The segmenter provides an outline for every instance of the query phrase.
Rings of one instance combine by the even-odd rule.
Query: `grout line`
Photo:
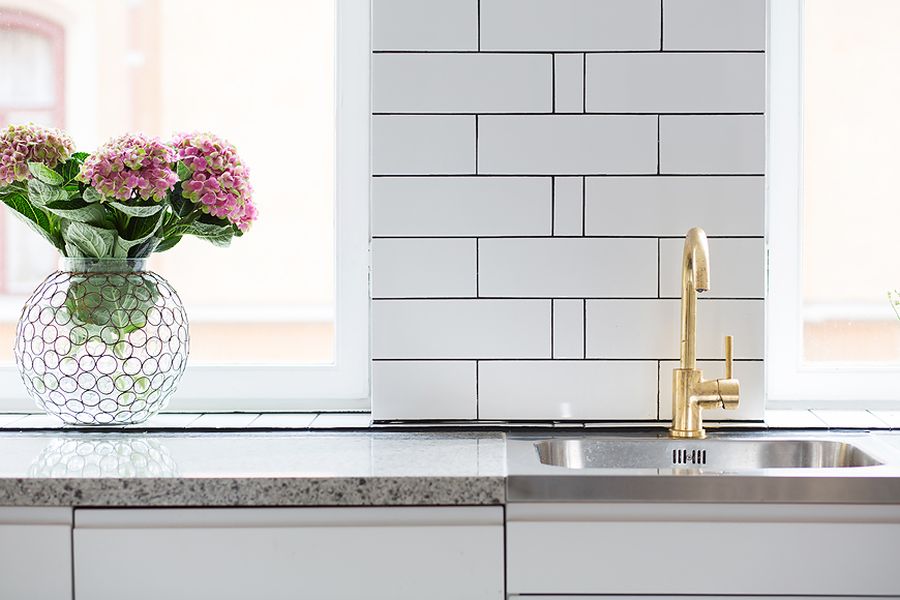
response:
[[[582,113],[587,114],[586,94],[587,82],[586,73],[587,55],[583,53],[582,58],[583,58],[582,63]]]
[[[657,114],[657,172],[658,176],[661,172],[661,115]]]
[[[482,48],[481,39],[481,0],[477,0],[476,8],[477,12],[476,18],[477,20],[477,48],[478,52],[481,52],[481,46]]]
[[[664,0],[660,0],[660,45],[659,49],[661,53],[664,48]]]
[[[516,55],[527,54],[541,55],[556,54],[682,54],[765,54],[766,50],[727,49],[705,50],[678,49],[668,50],[651,49],[641,50],[601,50],[593,49],[571,50],[549,49],[515,50],[442,50],[420,49],[381,49],[372,51],[373,54],[479,54],[512,54]]]
[[[476,420],[480,420],[480,370],[479,366],[481,361],[476,360],[475,363],[476,387]]]
[[[439,117],[454,116],[473,116],[481,114],[492,116],[575,116],[582,115],[605,116],[681,116],[765,116],[765,112],[731,111],[703,112],[664,112],[648,111],[638,112],[606,111],[556,112],[554,107],[549,111],[532,111],[528,112],[516,111],[486,111],[478,112],[470,111],[466,112],[458,111],[384,111],[372,112],[372,116],[435,116]],[[583,89],[583,104],[585,94]],[[555,101],[550,103],[555,107]]]
[[[586,352],[587,325],[586,314],[586,305],[587,299],[583,299],[582,312],[582,316],[583,320],[582,325],[583,340],[582,356],[582,360],[588,360]]]
[[[657,298],[661,298],[661,240],[659,237],[657,240]]]
[[[556,96],[557,92],[556,77],[556,55],[554,54],[551,58],[551,113],[557,113],[556,104]]]
[[[586,234],[586,177],[583,176],[581,181],[582,193],[582,226],[581,237],[589,237]]]
[[[550,358],[555,360],[554,345],[554,337],[555,317],[556,299],[551,299],[550,332]]]
[[[480,238],[476,238],[476,298],[480,298]],[[373,301],[378,298],[372,297]]]
[[[542,300],[565,299],[579,299],[579,297],[567,296],[560,297],[538,296],[487,296],[478,295],[474,296],[409,296],[375,297],[371,300],[384,301],[433,300]],[[631,300],[636,301],[680,300],[680,296],[667,296],[663,297],[645,296],[588,296],[584,298],[590,300],[615,301]],[[718,301],[752,301],[759,302],[764,301],[765,297],[713,297],[706,296],[698,298],[699,304]]]
[[[501,173],[490,173],[376,173],[371,176],[375,178],[438,178],[483,177],[536,178],[546,178],[554,176],[577,176],[597,178],[614,177],[622,178],[627,177],[635,178],[672,177],[755,177],[764,178],[766,173],[655,173],[651,172],[641,173],[591,173],[585,174],[560,172],[554,173],[527,173],[523,174]]]
[[[661,393],[660,387],[661,365],[662,361],[657,361],[657,414],[656,419],[660,421],[661,408],[660,404],[661,400],[660,392]]]
[[[551,177],[551,236],[556,236],[555,221],[556,192],[556,176]]]
[[[475,119],[475,174],[478,175],[479,169],[479,115],[476,114],[474,115]]]
[[[493,239],[550,239],[554,237],[583,237],[574,235],[564,236],[540,235],[373,235],[372,240],[383,239],[480,239],[484,238]],[[588,235],[582,236],[591,239],[658,239],[663,240],[678,239],[683,240],[685,235]],[[765,239],[765,235],[707,235],[708,239],[734,240]]]
[[[485,362],[536,362],[552,360],[546,357],[473,357],[411,357],[373,358],[373,362],[428,362],[432,361],[453,362],[470,362],[474,361]],[[679,362],[679,357],[674,355],[670,357],[586,357],[582,360],[590,362]],[[766,359],[760,358],[734,358],[735,363],[764,363]],[[724,358],[697,357],[698,361],[724,364]],[[586,331],[586,324],[584,330]]]

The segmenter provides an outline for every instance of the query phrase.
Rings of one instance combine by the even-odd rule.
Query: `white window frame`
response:
[[[900,369],[895,365],[857,365],[833,363],[804,364],[802,357],[803,322],[801,313],[802,297],[802,166],[803,162],[802,75],[803,0],[778,0],[769,2],[769,45],[767,55],[769,79],[767,154],[767,235],[768,251],[767,336],[766,364],[767,370],[767,408],[851,408],[855,409],[892,408],[900,406]]]
[[[188,366],[177,392],[167,410],[176,412],[369,411],[369,257],[370,117],[371,10],[369,0],[336,0],[335,96],[336,100],[335,225],[335,359],[333,364],[286,366]],[[14,367],[0,368],[0,412],[30,412],[35,410]]]

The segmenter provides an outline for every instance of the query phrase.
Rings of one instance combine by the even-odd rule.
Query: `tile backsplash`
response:
[[[722,372],[722,336],[735,335],[735,374],[744,384],[739,412],[707,411],[707,419],[761,420],[763,410],[765,257],[765,0],[374,0],[372,265],[373,411],[375,420],[499,420],[664,421],[670,417],[671,369],[677,364],[681,238],[690,226],[702,226],[710,236],[711,290],[699,301],[698,358],[708,377]]]

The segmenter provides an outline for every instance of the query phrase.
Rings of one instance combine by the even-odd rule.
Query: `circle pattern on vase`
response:
[[[125,272],[68,272],[58,271],[48,277],[35,291],[26,303],[16,329],[15,360],[29,395],[42,409],[69,424],[88,425],[116,425],[140,423],[164,408],[174,392],[186,366],[189,349],[188,319],[179,297],[167,281],[151,271]]]

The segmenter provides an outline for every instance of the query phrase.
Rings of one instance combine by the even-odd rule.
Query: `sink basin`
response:
[[[572,469],[693,469],[731,471],[789,468],[844,468],[878,466],[884,464],[852,444],[840,441],[796,439],[710,439],[692,441],[665,439],[596,439],[554,439],[535,442],[541,464]]]

